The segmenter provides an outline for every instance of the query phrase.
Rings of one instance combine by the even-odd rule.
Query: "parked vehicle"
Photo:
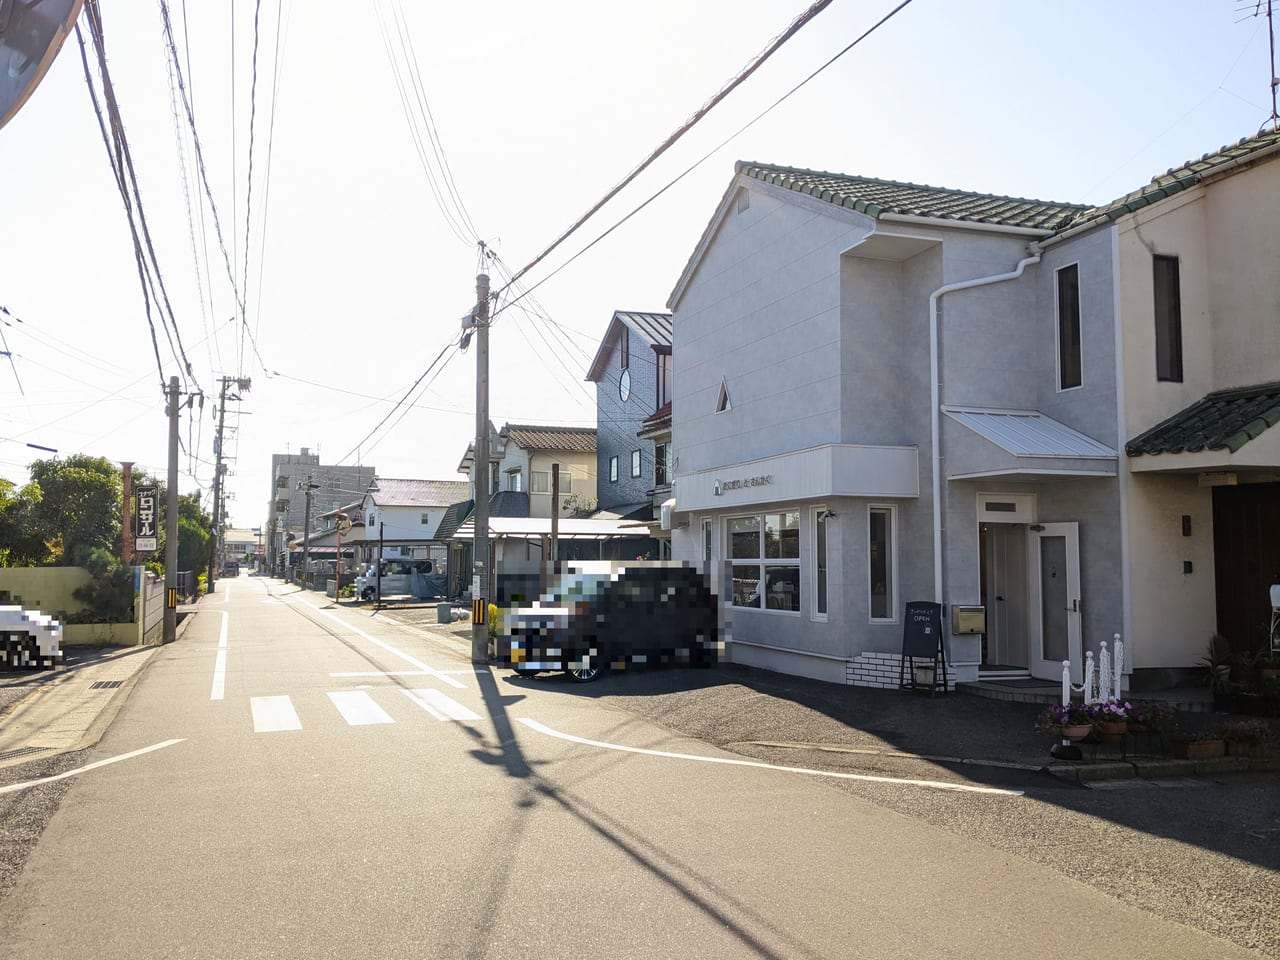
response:
[[[237,577],[240,572],[240,566],[238,561],[225,561],[223,565],[222,572],[222,577]]]
[[[534,604],[516,608],[507,615],[505,636],[498,641],[498,654],[520,674],[563,670],[579,681],[595,680],[604,669],[623,670],[642,665],[663,664],[710,666],[717,662],[721,645],[718,630],[718,605],[703,574],[681,563],[640,561],[632,563],[585,561],[572,563]]]
[[[415,574],[423,578],[433,573],[433,565],[431,560],[411,560],[387,559],[382,561],[381,597],[415,594],[412,581]],[[363,600],[372,600],[379,597],[379,584],[377,574],[377,563],[371,564],[354,580],[356,595]]]

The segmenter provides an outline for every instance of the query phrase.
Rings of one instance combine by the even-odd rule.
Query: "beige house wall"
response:
[[[572,492],[579,500],[597,498],[596,453],[535,452],[529,455],[529,471],[525,478],[528,490],[532,487],[532,472],[551,472],[551,464],[559,462],[562,479],[566,471],[573,475]],[[551,494],[538,494],[530,492],[530,516],[544,518],[551,517]],[[565,502],[567,495],[561,495],[561,517],[566,515]]]

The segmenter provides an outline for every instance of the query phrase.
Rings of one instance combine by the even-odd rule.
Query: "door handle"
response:
[[[1071,602],[1071,606],[1064,609],[1068,612],[1079,612],[1079,598],[1073,598]]]

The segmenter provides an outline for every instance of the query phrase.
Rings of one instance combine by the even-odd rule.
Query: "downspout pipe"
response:
[[[942,387],[940,369],[940,324],[939,301],[943,295],[961,290],[1007,281],[1020,277],[1027,266],[1039,263],[1041,256],[1039,245],[1033,242],[1028,247],[1029,256],[1021,260],[1011,272],[947,284],[935,290],[929,297],[931,442],[933,521],[934,582],[935,602],[943,604],[943,554],[942,531],[940,424]]]

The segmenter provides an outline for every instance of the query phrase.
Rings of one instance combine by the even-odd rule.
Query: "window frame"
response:
[[[1063,265],[1055,271],[1055,327],[1057,391],[1062,392],[1081,388],[1083,384],[1083,353],[1081,285],[1079,261]],[[1074,324],[1075,344],[1069,345],[1064,342],[1063,315],[1063,275],[1069,270],[1074,271]],[[1064,382],[1064,363],[1067,347],[1074,347],[1074,365],[1077,382],[1069,384]]]
[[[728,555],[725,559],[729,577],[726,593],[729,607],[738,610],[751,610],[761,613],[799,618],[803,616],[804,580],[807,567],[804,556],[805,545],[803,512],[800,507],[775,506],[757,513],[727,515],[721,519]],[[796,593],[794,610],[768,606],[766,592],[761,586],[767,582],[769,568],[795,569]],[[796,538],[795,556],[769,556],[769,544],[767,518],[795,516],[794,527],[779,527],[778,545],[784,543],[781,534],[783,530],[794,530]],[[731,526],[734,521],[754,518],[757,554],[754,558],[734,556]],[[738,604],[734,590],[735,568],[756,567],[756,605]]]
[[[642,452],[640,448],[636,448],[631,451],[631,478],[642,478]]]
[[[868,621],[873,624],[886,624],[897,623],[899,619],[898,610],[899,575],[898,564],[897,507],[892,504],[869,503],[867,507],[867,575]],[[890,615],[884,617],[877,617],[872,614],[873,592],[873,574],[871,554],[871,516],[876,513],[888,515],[885,527],[888,554],[886,575],[888,579],[886,600]]]
[[[1180,256],[1167,254],[1152,254],[1154,334],[1154,350],[1157,382],[1184,383],[1184,358],[1181,315]],[[1167,267],[1171,266],[1172,290],[1162,288],[1160,271],[1162,266]],[[1167,302],[1162,323],[1162,291]],[[1166,341],[1168,345],[1162,352],[1162,341]],[[1165,273],[1166,281],[1171,274]]]
[[[619,370],[629,370],[630,349],[629,342],[629,329],[624,323],[619,340]]]
[[[612,455],[609,460],[609,483],[618,483],[619,472],[618,455]]]
[[[550,471],[535,471],[531,471],[530,494],[545,495],[550,495],[551,491],[551,475]]]
[[[810,619],[816,622],[827,622],[829,618],[830,600],[830,577],[829,573],[830,549],[830,532],[829,521],[833,518],[825,504],[812,507],[809,514],[812,525],[811,540],[812,566],[812,579]]]
[[[666,442],[654,442],[654,476],[655,488],[671,485],[670,466],[669,460],[670,456],[670,445]]]
[[[673,354],[669,351],[655,351],[657,368],[655,410],[660,409],[668,403],[672,398],[673,370]]]
[[[420,525],[425,526],[430,526],[430,516],[429,512],[424,512],[420,514]]]

